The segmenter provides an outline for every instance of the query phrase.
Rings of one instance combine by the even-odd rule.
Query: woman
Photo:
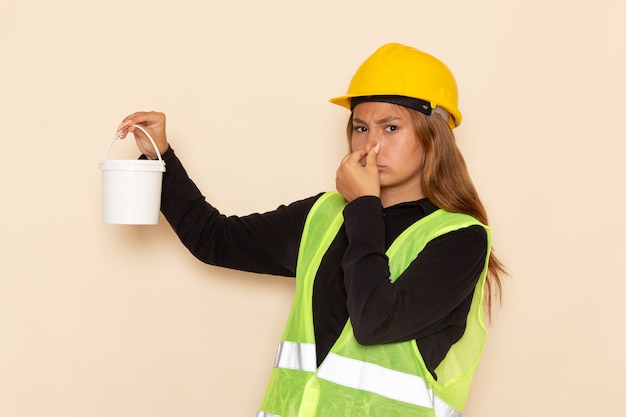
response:
[[[163,181],[162,212],[182,241],[197,258],[210,264],[254,272],[297,277],[296,293],[259,416],[460,416],[484,342],[483,298],[489,308],[493,294],[499,294],[502,267],[491,251],[491,239],[486,216],[451,131],[461,123],[456,83],[449,69],[433,56],[397,43],[382,46],[362,64],[352,79],[346,95],[330,100],[351,110],[347,129],[350,149],[337,170],[337,192],[319,194],[268,213],[226,217],[207,202],[186,173],[167,140],[164,114],[139,112],[126,117],[118,129],[134,133],[139,149],[148,158],[157,158],[154,150],[143,134],[132,126],[139,124],[151,133],[168,168]]]

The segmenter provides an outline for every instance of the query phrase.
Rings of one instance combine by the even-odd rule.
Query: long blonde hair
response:
[[[405,108],[411,114],[417,138],[421,142],[425,156],[422,171],[422,188],[425,196],[438,207],[451,212],[468,214],[488,226],[488,216],[471,179],[464,159],[456,144],[454,135],[447,122],[440,115],[434,114],[428,116],[409,108]],[[501,261],[497,258],[492,247],[488,264],[488,270],[485,286],[485,305],[489,317],[491,317],[492,300],[497,300],[500,304],[502,297],[502,281],[506,273],[506,269]],[[349,144],[351,141],[353,124],[351,115],[348,122],[347,131]]]

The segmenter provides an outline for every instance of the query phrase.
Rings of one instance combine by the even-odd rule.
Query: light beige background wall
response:
[[[620,0],[424,1],[192,1],[3,0],[0,6],[1,237],[0,268],[0,416],[30,417],[255,415],[294,290],[292,280],[223,270],[201,264],[189,255],[163,220],[158,226],[141,227],[104,225],[101,220],[99,163],[122,117],[136,110],[158,109],[167,113],[171,142],[202,190],[224,213],[239,214],[265,210],[333,187],[336,167],[343,154],[346,111],[327,103],[328,98],[343,93],[354,70],[379,45],[392,41],[411,44],[441,57],[457,74],[465,120],[456,133],[477,185],[490,212],[496,247],[514,277],[507,282],[503,307],[497,313],[465,416],[599,416],[620,414],[626,371],[624,234],[625,180],[624,151],[626,4]],[[126,141],[115,146],[116,157],[136,157],[135,145]]]

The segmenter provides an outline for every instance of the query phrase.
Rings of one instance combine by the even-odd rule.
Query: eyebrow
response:
[[[381,119],[375,120],[376,125],[377,124],[384,124],[395,120],[399,120],[402,118],[395,116],[389,116]],[[367,124],[365,121],[357,117],[356,117],[352,119],[354,120],[353,121],[357,123]]]

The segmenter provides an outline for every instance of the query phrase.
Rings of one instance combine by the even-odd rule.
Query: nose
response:
[[[367,137],[364,148],[367,152],[373,148],[378,144],[382,142],[381,141],[379,135],[375,134],[376,133],[370,131]]]

